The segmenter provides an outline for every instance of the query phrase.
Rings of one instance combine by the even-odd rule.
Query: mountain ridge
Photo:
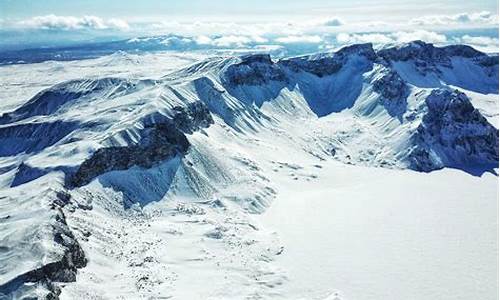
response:
[[[498,128],[474,106],[471,93],[498,94],[498,56],[491,56],[462,45],[439,47],[419,41],[396,47],[374,50],[371,44],[352,45],[334,52],[274,60],[267,54],[211,58],[154,79],[110,78],[81,79],[58,84],[39,93],[16,109],[0,116],[0,176],[6,217],[1,221],[10,229],[22,220],[34,220],[24,227],[36,241],[38,231],[48,232],[40,244],[49,243],[53,246],[39,251],[55,259],[41,264],[25,241],[16,239],[12,230],[4,234],[11,245],[2,250],[2,256],[23,255],[22,260],[30,263],[22,270],[10,263],[1,273],[0,292],[7,296],[36,293],[38,288],[55,298],[59,291],[52,282],[74,281],[77,267],[84,267],[78,240],[87,243],[86,230],[72,227],[77,233],[66,234],[68,243],[58,243],[53,237],[65,232],[65,226],[51,226],[48,231],[45,223],[64,219],[56,212],[66,210],[71,222],[92,222],[88,214],[127,215],[161,205],[181,205],[176,211],[179,215],[205,213],[219,220],[228,211],[241,223],[216,225],[208,236],[217,240],[232,230],[247,232],[255,226],[245,214],[262,213],[274,199],[276,190],[265,171],[269,163],[288,170],[295,175],[301,167],[279,162],[280,146],[296,155],[304,155],[321,161],[334,160],[344,164],[412,170],[428,172],[447,167],[457,168],[477,176],[475,168],[481,166],[480,174],[498,167]],[[35,200],[37,186],[51,183],[46,196],[34,206],[44,214],[17,211],[17,198],[23,198],[27,203]],[[65,261],[60,270],[47,269],[42,276],[29,277],[25,274],[54,262]],[[263,149],[265,159],[249,149]],[[226,212],[219,212],[220,207],[227,207]],[[259,247],[256,256],[264,253]],[[96,208],[89,211],[95,201]]]

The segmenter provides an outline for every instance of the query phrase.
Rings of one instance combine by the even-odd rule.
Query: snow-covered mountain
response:
[[[272,60],[269,55],[259,54],[236,57],[211,57],[160,76],[85,77],[62,82],[42,90],[25,102],[21,99],[0,115],[0,236],[0,297],[95,298],[154,298],[171,293],[177,299],[193,299],[189,286],[212,291],[215,299],[276,298],[276,288],[287,283],[286,277],[274,268],[273,259],[284,251],[278,237],[264,227],[255,215],[265,212],[281,189],[271,175],[284,169],[293,180],[315,180],[316,174],[293,162],[301,160],[315,161],[312,171],[329,161],[358,166],[429,172],[448,167],[476,176],[498,168],[498,58],[462,45],[439,47],[419,41],[375,50],[371,44],[352,45],[334,52]],[[123,53],[109,57],[112,64],[140,64],[137,57]]]

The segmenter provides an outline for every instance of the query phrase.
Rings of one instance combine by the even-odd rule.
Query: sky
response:
[[[305,1],[281,0],[259,0],[245,1],[223,0],[188,0],[184,1],[160,0],[144,0],[140,1],[126,0],[109,0],[105,1],[89,0],[74,0],[70,1],[50,0],[0,0],[2,15],[6,18],[27,18],[42,15],[54,14],[59,15],[98,15],[102,17],[110,17],[132,19],[150,19],[169,17],[178,17],[201,16],[210,18],[237,19],[243,16],[266,18],[307,15],[308,16],[321,16],[333,14],[345,14],[349,18],[402,18],[410,16],[414,17],[431,12],[435,14],[454,14],[466,12],[481,11],[498,12],[498,2],[491,0],[473,0],[469,1],[451,0],[432,1],[428,0],[415,1],[403,0],[399,1],[393,0],[372,1],[366,0],[309,0]],[[377,16],[372,15],[376,12]]]
[[[488,52],[498,48],[498,2],[494,0],[437,0],[383,0],[379,1],[359,0],[309,0],[305,1],[265,0],[242,1],[232,0],[187,0],[183,1],[161,0],[109,0],[105,1],[89,0],[73,0],[69,1],[53,0],[0,0],[0,49],[7,46],[20,48],[38,45],[47,46],[55,44],[161,35],[180,35],[202,44],[212,43],[219,46],[241,46],[245,44],[277,44],[318,44],[319,49],[334,40],[335,44],[359,42],[369,42],[384,43],[405,41],[412,37],[438,43],[469,43]]]

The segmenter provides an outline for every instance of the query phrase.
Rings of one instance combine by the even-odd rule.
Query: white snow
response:
[[[75,84],[76,91],[84,91],[88,85],[105,84],[106,88],[61,104],[36,107],[28,118],[15,121],[15,125],[33,126],[43,122],[65,121],[26,138],[34,147],[49,143],[38,152],[21,151],[28,146],[20,142],[13,142],[14,155],[0,157],[0,207],[5,208],[4,213],[26,221],[22,227],[6,226],[0,229],[0,236],[11,248],[0,248],[0,257],[7,262],[0,269],[0,284],[36,266],[40,257],[59,254],[46,236],[35,235],[55,213],[37,196],[39,191],[62,188],[62,173],[51,169],[77,166],[97,148],[109,146],[125,146],[138,141],[140,128],[145,123],[168,117],[172,107],[201,100],[211,109],[215,124],[187,135],[191,146],[185,157],[177,156],[147,169],[137,167],[105,173],[85,186],[71,190],[71,203],[63,208],[68,225],[85,251],[89,264],[78,271],[76,282],[56,284],[62,288],[60,299],[376,299],[497,299],[498,292],[498,175],[487,172],[476,176],[461,170],[447,168],[429,173],[411,172],[402,158],[411,145],[409,138],[415,131],[425,110],[425,100],[433,88],[457,84],[489,122],[498,127],[498,86],[475,78],[475,92],[465,88],[470,84],[463,75],[453,77],[453,70],[447,70],[443,76],[418,74],[409,63],[396,63],[395,67],[410,84],[406,112],[399,119],[390,115],[371,85],[386,67],[377,63],[368,71],[363,58],[348,62],[339,73],[320,78],[303,72],[292,74],[293,86],[274,81],[258,87],[244,85],[228,89],[219,77],[229,63],[240,62],[238,58],[218,57],[184,68],[204,56],[190,53],[170,53],[135,55],[119,53],[103,58],[79,61],[3,66],[0,86],[0,113],[17,108],[42,89],[67,80],[91,78]],[[12,187],[20,162],[50,173],[24,185]],[[70,122],[81,122],[78,128],[50,144],[45,137],[63,132]],[[460,72],[466,69],[481,73],[476,67],[455,61]],[[119,87],[107,86],[104,77],[120,78]],[[39,249],[32,249],[26,239],[45,244]],[[23,265],[9,256],[18,248]],[[10,233],[16,230],[31,232],[19,238]]]
[[[152,54],[131,54],[123,52],[118,52],[110,55],[94,59],[74,61],[47,61],[42,63],[5,65],[0,67],[2,74],[0,78],[0,112],[5,112],[13,110],[41,90],[52,86],[63,81],[86,78],[111,76],[116,77],[153,78],[162,76],[178,68],[188,65],[205,57],[203,54],[195,53],[164,52]]]
[[[490,173],[475,177],[456,170],[441,170],[426,174],[408,171],[341,165],[330,163],[317,170],[318,180],[292,182],[280,176],[272,178],[273,182],[279,182],[278,195],[271,208],[262,215],[263,223],[277,232],[286,250],[275,262],[284,269],[290,281],[283,293],[285,299],[322,299],[335,292],[339,292],[343,299],[497,299],[498,292],[498,178]]]

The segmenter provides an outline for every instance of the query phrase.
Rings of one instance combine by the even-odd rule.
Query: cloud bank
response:
[[[424,16],[419,18],[415,18],[410,20],[410,24],[415,25],[494,25],[498,23],[498,17],[487,11],[482,12],[468,13],[464,13],[452,15],[438,15]]]
[[[415,31],[401,31],[390,33],[375,33],[357,34],[353,34],[341,33],[336,36],[337,42],[344,44],[367,43],[383,44],[396,43],[405,43],[416,40],[422,40],[428,42],[435,43],[439,44],[447,42],[447,38],[445,35],[430,31],[420,30]]]
[[[276,21],[248,23],[221,22],[213,21],[179,22],[174,20],[170,21],[141,21],[127,22],[127,20],[115,18],[104,18],[92,15],[84,16],[64,16],[52,14],[32,17],[32,18],[10,22],[3,22],[4,27],[10,27],[51,30],[80,30],[84,29],[97,30],[109,29],[120,30],[134,30],[148,33],[161,31],[165,33],[178,34],[194,33],[203,34],[226,34],[229,30],[234,33],[251,31],[255,34],[285,32],[299,34],[337,31],[344,28],[348,28],[352,31],[363,30],[372,30],[376,27],[384,27],[391,30],[414,30],[421,26],[425,26],[429,31],[434,27],[448,26],[452,29],[474,26],[493,27],[498,25],[498,15],[487,11],[481,12],[467,12],[449,15],[426,15],[403,22],[399,22],[361,21],[346,21],[336,16],[324,18],[300,20],[294,19],[287,21]]]
[[[453,43],[465,43],[488,52],[497,51],[498,39],[490,30],[486,36],[480,32],[457,30],[456,27],[482,24],[480,28],[497,28],[498,17],[489,12],[474,12],[451,15],[429,15],[396,24],[381,22],[347,22],[335,16],[302,21],[290,20],[278,22],[242,23],[211,21],[179,22],[174,20],[147,22],[142,22],[94,16],[68,16],[46,15],[18,21],[0,22],[0,32],[9,26],[15,29],[6,37],[12,37],[15,30],[29,29],[32,36],[51,45],[54,39],[67,40],[73,36],[79,38],[97,36],[101,37],[107,34],[114,39],[129,39],[130,43],[138,41],[137,37],[157,37],[157,42],[166,49],[179,50],[231,49],[235,50],[248,49],[269,49],[282,51],[286,50],[288,54],[297,54],[335,49],[343,45],[359,43],[387,44],[409,42],[415,40],[421,40],[441,45]],[[2,43],[0,34],[0,47]]]
[[[21,21],[17,24],[23,27],[33,29],[56,30],[80,30],[84,29],[99,30],[107,29],[126,30],[130,28],[129,24],[125,21],[117,18],[105,19],[95,16],[85,16],[81,17],[67,16],[59,16],[51,14],[52,15],[39,16],[33,17],[33,18]]]

